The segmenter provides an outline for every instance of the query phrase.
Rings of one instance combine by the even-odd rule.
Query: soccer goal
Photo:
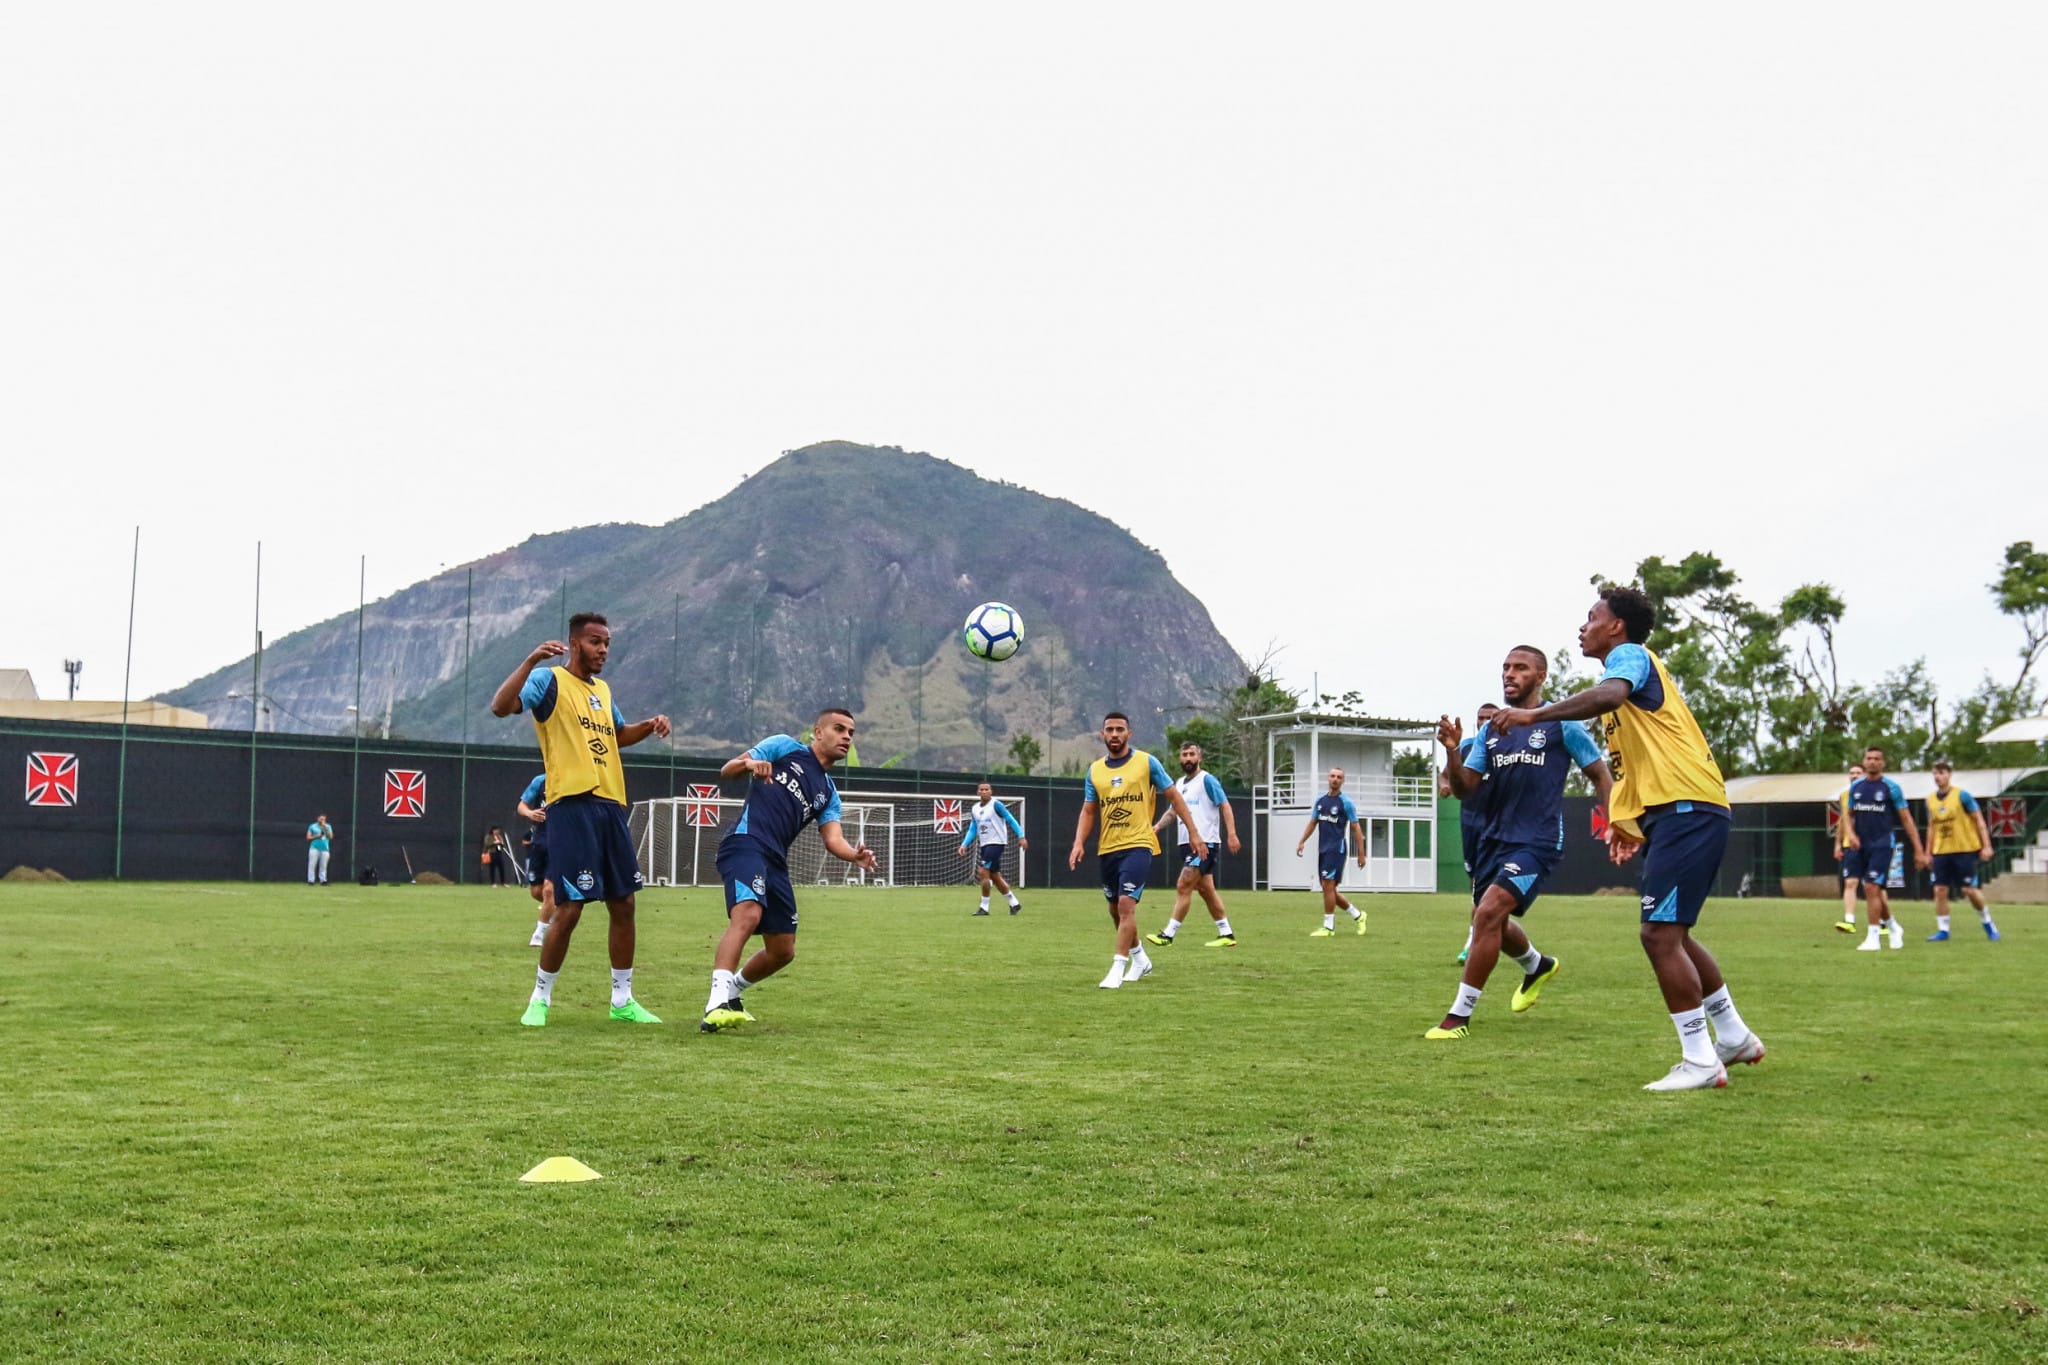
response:
[[[978,859],[959,855],[971,801],[927,794],[842,792],[842,832],[849,841],[875,851],[879,869],[871,874],[827,854],[815,825],[807,825],[787,854],[792,883],[799,885],[939,886],[973,884]],[[718,842],[738,818],[744,801],[716,795],[716,787],[694,786],[690,795],[637,801],[629,811],[629,825],[643,881],[650,886],[714,886],[719,880],[715,865]],[[1003,856],[1003,875],[1015,888],[1024,886],[1023,858],[1013,839]],[[1004,800],[1029,833],[1024,799]]]

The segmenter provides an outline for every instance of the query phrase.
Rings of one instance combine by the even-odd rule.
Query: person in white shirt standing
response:
[[[326,816],[320,813],[308,828],[306,837],[308,851],[307,880],[308,885],[326,885],[328,881],[328,870],[333,832]]]
[[[991,884],[1006,896],[1011,916],[1019,912],[1022,905],[1001,871],[1001,864],[1011,833],[1016,835],[1020,851],[1028,849],[1028,841],[1020,824],[1002,802],[994,798],[991,784],[983,782],[978,785],[976,803],[972,808],[959,852],[964,858],[978,845],[978,874],[980,901],[975,916],[988,916]]]
[[[1220,781],[1202,768],[1204,755],[1200,745],[1188,742],[1178,751],[1183,776],[1176,784],[1208,849],[1205,857],[1198,859],[1192,853],[1187,824],[1179,823],[1179,872],[1172,915],[1160,933],[1146,935],[1146,941],[1157,946],[1170,946],[1174,941],[1197,892],[1214,919],[1217,935],[1205,947],[1236,947],[1236,938],[1214,881],[1224,841],[1233,855],[1240,850],[1232,809]],[[1170,810],[1154,827],[1162,830],[1169,819],[1175,819]]]

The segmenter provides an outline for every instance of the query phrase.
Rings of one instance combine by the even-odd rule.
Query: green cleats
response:
[[[1540,958],[1537,971],[1528,974],[1522,986],[1516,990],[1511,1000],[1511,1011],[1516,1012],[1525,1012],[1536,1004],[1544,984],[1558,973],[1560,965],[1557,959],[1546,957]]]
[[[1310,932],[1309,937],[1316,938],[1324,938],[1336,936],[1334,930],[1326,927],[1320,927]]]
[[[615,1021],[643,1024],[661,1024],[660,1018],[644,1008],[635,1000],[630,999],[625,1005],[610,1007],[610,1018]]]
[[[1227,948],[1237,946],[1237,941],[1234,935],[1221,935],[1204,944],[1204,948]]]
[[[1367,932],[1367,916],[1366,912],[1360,911],[1355,920],[1356,930],[1357,935],[1364,936]]]
[[[1149,933],[1144,936],[1144,941],[1154,946],[1163,947],[1172,946],[1174,939],[1157,933]]]
[[[1426,1040],[1437,1041],[1460,1039],[1469,1036],[1470,1026],[1461,1025],[1447,1029],[1441,1026],[1432,1027],[1423,1036]]]
[[[549,1003],[539,1000],[531,1000],[519,1021],[521,1025],[531,1027],[542,1027],[546,1025],[549,1008]]]
[[[738,998],[734,997],[706,1011],[700,1026],[700,1032],[713,1033],[733,1028],[744,1022],[753,1022],[754,1016],[747,1012]]]

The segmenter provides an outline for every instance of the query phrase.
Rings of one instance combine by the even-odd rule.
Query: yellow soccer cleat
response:
[[[1440,1025],[1431,1028],[1422,1036],[1427,1040],[1436,1041],[1460,1039],[1468,1036],[1470,1031],[1469,1025],[1460,1025],[1454,1028],[1446,1029]]]
[[[1335,930],[1325,927],[1320,927],[1310,932],[1309,937],[1324,938],[1336,936]]]
[[[1357,935],[1364,936],[1367,931],[1367,917],[1366,912],[1360,911],[1355,920]]]
[[[1557,959],[1545,956],[1540,958],[1537,970],[1526,975],[1523,985],[1515,991],[1510,1003],[1512,1012],[1525,1012],[1536,1004],[1544,984],[1558,973],[1560,965]]]

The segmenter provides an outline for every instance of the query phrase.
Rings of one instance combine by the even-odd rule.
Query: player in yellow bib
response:
[[[1715,959],[1690,933],[1716,877],[1731,827],[1725,785],[1701,731],[1660,659],[1644,646],[1655,623],[1655,608],[1643,592],[1608,586],[1591,608],[1579,636],[1582,653],[1604,664],[1606,672],[1593,687],[1543,707],[1502,709],[1490,723],[1495,734],[1540,722],[1602,718],[1613,785],[1610,800],[1610,856],[1617,865],[1646,849],[1641,879],[1641,938],[1680,1038],[1682,1057],[1669,1074],[1643,1088],[1662,1091],[1726,1086],[1728,1064],[1759,1062],[1766,1050],[1737,1014]]]
[[[609,947],[612,967],[611,1019],[652,1025],[661,1021],[633,998],[632,984],[635,944],[635,895],[641,880],[626,823],[627,797],[620,751],[652,735],[667,736],[672,731],[667,715],[625,724],[599,674],[608,658],[611,636],[604,616],[590,613],[571,616],[569,644],[549,640],[538,647],[502,682],[491,701],[491,713],[504,718],[524,709],[532,716],[542,750],[547,818],[547,872],[556,909],[542,945],[536,984],[521,1024],[545,1026],[555,980],[586,901],[603,900],[610,915]],[[564,656],[565,663],[543,668],[544,660]]]
[[[1093,763],[1084,782],[1084,798],[1069,859],[1070,871],[1085,857],[1087,839],[1101,818],[1097,852],[1103,891],[1116,932],[1112,968],[1098,986],[1110,990],[1149,974],[1154,967],[1139,940],[1135,911],[1159,845],[1153,827],[1157,797],[1164,795],[1188,831],[1192,855],[1205,860],[1209,850],[1182,795],[1154,756],[1130,746],[1129,720],[1121,711],[1106,714],[1100,731],[1107,755]]]
[[[1980,886],[1979,860],[1992,850],[1988,825],[1977,802],[1969,792],[1953,786],[1953,768],[1947,761],[1938,761],[1931,767],[1936,789],[1926,798],[1928,838],[1923,865],[1931,867],[1934,889],[1937,930],[1927,941],[1944,942],[1951,938],[1950,900],[1952,892],[1960,892],[1978,912],[1982,927],[1991,943],[2001,939]]]

